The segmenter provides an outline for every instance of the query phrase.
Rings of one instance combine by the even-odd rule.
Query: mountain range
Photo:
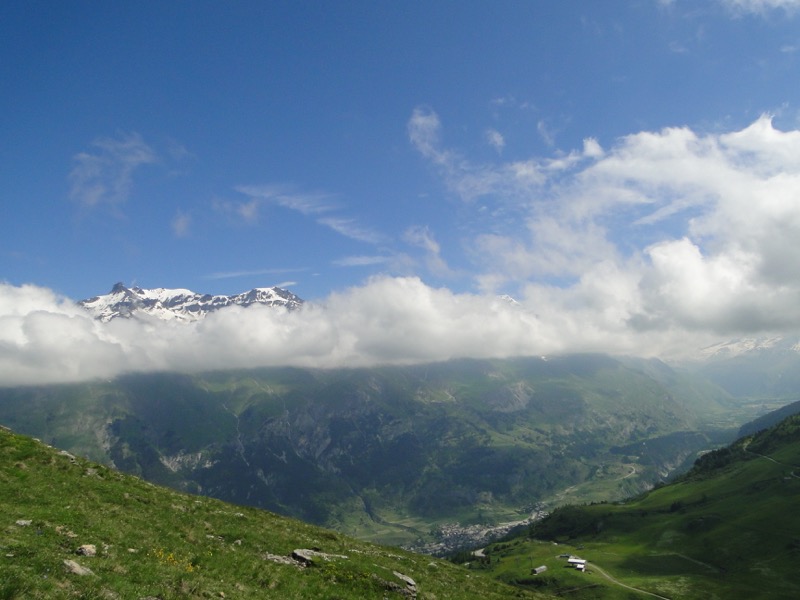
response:
[[[525,520],[543,507],[570,501],[620,498],[648,489],[706,449],[730,438],[740,424],[738,404],[719,387],[680,373],[657,361],[623,361],[600,354],[558,357],[455,361],[414,366],[332,370],[281,368],[194,374],[139,374],[80,384],[0,389],[0,424],[154,482],[230,501],[273,510],[373,540],[419,547],[437,540],[431,529],[446,522],[488,526],[498,522]]]
[[[127,288],[123,283],[116,283],[108,294],[101,295],[77,302],[100,321],[107,322],[117,318],[134,318],[148,316],[164,320],[195,321],[202,319],[210,313],[232,306],[248,307],[256,304],[293,310],[298,308],[303,304],[303,300],[287,290],[278,287],[264,288],[255,288],[247,292],[234,295],[220,295],[200,294],[187,289],[168,289],[164,288],[146,289],[138,287]]]

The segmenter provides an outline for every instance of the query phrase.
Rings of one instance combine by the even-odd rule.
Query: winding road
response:
[[[612,583],[632,591],[664,600],[671,600],[670,598],[663,596],[644,590],[627,585],[617,580],[594,562],[590,562],[589,564],[592,570],[596,570],[600,574]]]

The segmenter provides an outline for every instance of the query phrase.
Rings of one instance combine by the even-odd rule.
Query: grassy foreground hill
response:
[[[800,597],[800,510],[800,416],[792,416],[771,428],[740,439],[731,446],[703,455],[691,471],[677,481],[625,503],[607,503],[559,508],[532,528],[530,534],[487,547],[484,562],[498,579],[555,594],[570,590],[570,598],[601,598],[656,597],[674,599],[787,599]],[[567,568],[565,554],[575,554],[589,561],[586,574]],[[531,577],[530,568],[541,565],[549,567],[543,575]]]
[[[425,598],[430,599],[544,597],[473,574],[444,561],[365,543],[275,514],[161,488],[0,428],[0,599],[126,599],[159,600],[205,598],[303,598]]]

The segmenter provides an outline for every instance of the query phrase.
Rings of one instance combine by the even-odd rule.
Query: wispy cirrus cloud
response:
[[[265,203],[275,204],[284,208],[296,211],[304,215],[313,215],[325,213],[335,210],[339,207],[334,201],[334,196],[324,193],[306,193],[298,192],[286,185],[242,185],[235,187],[236,191],[250,198],[257,203]]]
[[[290,187],[279,185],[241,185],[234,189],[250,199],[245,202],[225,203],[226,210],[237,213],[249,222],[256,222],[261,207],[268,204],[274,204],[313,218],[319,224],[330,229],[343,236],[358,241],[374,245],[386,241],[386,236],[359,223],[356,219],[331,213],[341,212],[342,208],[333,195],[324,193],[301,193],[293,191]]]
[[[215,200],[214,209],[244,223],[251,224],[258,223],[262,212],[268,205],[274,205],[298,212],[306,216],[327,213],[337,208],[331,195],[322,193],[307,193],[297,192],[292,186],[277,184],[270,185],[248,185],[236,186],[234,190],[244,196],[247,200]]]
[[[192,219],[191,214],[180,210],[176,214],[171,223],[171,227],[174,235],[180,238],[187,237],[189,234],[191,229]]]
[[[265,275],[271,275],[303,272],[309,269],[301,266],[300,268],[270,268],[250,270],[239,270],[216,272],[203,276],[204,279],[215,280],[229,279]]]
[[[539,120],[537,123],[537,131],[542,139],[546,145],[551,147],[555,146],[555,141],[556,133],[548,123],[544,120]]]
[[[425,259],[426,265],[430,272],[438,276],[452,276],[453,272],[441,255],[441,247],[427,226],[412,226],[405,231],[403,238],[407,243],[425,251]]]
[[[357,241],[375,245],[387,240],[385,235],[359,224],[355,219],[340,217],[325,217],[316,220],[319,224],[323,225],[344,236]]]
[[[719,0],[721,4],[736,14],[764,14],[769,11],[779,9],[789,13],[794,13],[800,10],[800,0]]]
[[[537,158],[496,163],[484,163],[472,161],[457,151],[446,147],[441,142],[441,124],[438,114],[430,108],[417,107],[412,113],[407,125],[409,140],[422,156],[430,160],[439,170],[446,185],[463,200],[469,202],[482,198],[493,198],[497,201],[511,201],[516,204],[528,197],[532,191],[548,183],[556,173],[568,170],[581,161],[590,153],[602,151],[595,139],[588,139],[582,152],[573,152],[544,159]]]
[[[486,132],[486,139],[490,146],[491,146],[498,152],[502,152],[502,151],[506,144],[504,136],[500,132],[495,129],[488,129]]]
[[[74,165],[69,175],[70,188],[70,198],[84,208],[89,209],[104,205],[113,208],[118,207],[127,201],[131,193],[134,172],[144,165],[152,164],[158,162],[158,156],[151,146],[145,143],[139,133],[122,133],[116,138],[98,138],[92,142],[90,151],[80,152],[73,157]]]
[[[546,179],[540,170],[545,166],[534,162],[515,162],[507,163],[500,169],[495,166],[472,162],[457,152],[441,146],[441,124],[438,114],[429,108],[418,107],[413,112],[407,124],[408,136],[413,146],[439,169],[442,174],[446,185],[465,201],[471,201],[494,194],[501,189],[510,195],[521,183],[526,189],[529,184]]]
[[[334,266],[343,267],[353,267],[372,266],[386,263],[390,261],[391,257],[380,255],[366,256],[368,255],[361,255],[357,256],[349,256],[331,261]]]

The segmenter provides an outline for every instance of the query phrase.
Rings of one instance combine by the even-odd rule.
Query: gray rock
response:
[[[342,555],[328,554],[320,551],[309,549],[296,549],[291,554],[292,559],[305,566],[310,566],[320,560],[329,561],[335,559],[346,559],[349,557]]]
[[[90,557],[96,556],[97,553],[95,544],[83,544],[76,550],[76,554],[85,556]]]
[[[393,574],[398,578],[405,583],[405,588],[406,596],[412,598],[417,598],[417,591],[416,582],[412,578],[397,571],[393,571]]]
[[[76,463],[76,457],[70,453],[64,450],[61,450],[58,454],[58,455],[63,456],[69,459],[72,463]]]
[[[289,556],[276,555],[269,553],[265,553],[262,557],[266,560],[274,562],[278,564],[288,565],[296,567],[301,567],[305,565],[303,564]]]
[[[20,519],[15,522],[15,525],[22,527],[30,526],[32,524],[32,520],[31,520]]]
[[[64,566],[69,573],[74,574],[80,576],[89,576],[95,574],[88,568],[84,567],[80,565],[76,562],[71,560],[64,560],[63,562]]]

